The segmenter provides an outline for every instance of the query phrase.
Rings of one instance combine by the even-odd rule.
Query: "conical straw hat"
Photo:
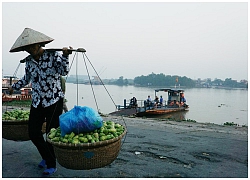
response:
[[[29,28],[25,28],[21,35],[18,37],[16,41],[12,47],[9,52],[14,52],[23,51],[23,47],[29,45],[38,43],[45,44],[49,43],[55,39],[53,39],[39,32]]]

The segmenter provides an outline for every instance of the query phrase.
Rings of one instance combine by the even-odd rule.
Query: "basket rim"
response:
[[[8,125],[19,124],[28,124],[28,121],[30,120],[2,120],[2,122],[4,125]]]
[[[48,133],[46,137],[47,141],[53,145],[60,147],[95,147],[107,145],[117,141],[123,138],[123,137],[127,132],[126,128],[124,126],[124,132],[120,135],[119,136],[108,140],[96,142],[94,143],[81,143],[77,144],[69,143],[58,142],[54,142],[49,138],[48,137],[50,133]]]

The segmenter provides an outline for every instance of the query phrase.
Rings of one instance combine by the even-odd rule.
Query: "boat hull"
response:
[[[136,114],[138,116],[147,116],[158,115],[162,115],[174,112],[184,111],[188,110],[188,107],[182,107],[178,108],[160,108],[145,110],[143,111],[140,109],[139,108]]]
[[[166,107],[158,108],[152,109],[154,108],[149,108],[145,109],[145,107],[130,108],[126,109],[121,109],[117,111],[108,114],[111,114],[109,115],[124,116],[130,116],[132,115],[140,117],[144,116],[148,116],[163,115],[175,112],[186,111],[187,111],[189,107],[188,106],[186,107],[182,107],[172,108]]]

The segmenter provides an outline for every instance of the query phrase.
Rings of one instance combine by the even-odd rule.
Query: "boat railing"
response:
[[[154,103],[154,101],[152,101],[149,103],[148,104],[146,100],[137,100],[137,104],[135,105],[130,103],[130,100],[124,99],[124,101],[123,105],[116,105],[116,106],[118,110],[123,109],[132,109],[130,108],[145,109],[143,110],[148,109],[146,110],[150,109],[154,109],[155,108]],[[162,105],[161,106],[163,109],[164,107],[167,108],[167,102],[168,101],[164,100]],[[159,105],[158,106],[159,108]]]
[[[12,86],[8,84],[2,84],[2,88],[7,88]],[[24,87],[25,88],[32,88],[31,84],[29,84]]]

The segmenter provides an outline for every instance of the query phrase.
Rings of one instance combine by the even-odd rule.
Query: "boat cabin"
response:
[[[168,98],[166,102],[166,106],[169,107],[176,107],[185,106],[186,102],[185,98],[184,97],[184,90],[178,89],[156,89],[155,92],[155,96],[157,96],[157,92],[162,92],[160,91],[167,92],[168,94]]]

